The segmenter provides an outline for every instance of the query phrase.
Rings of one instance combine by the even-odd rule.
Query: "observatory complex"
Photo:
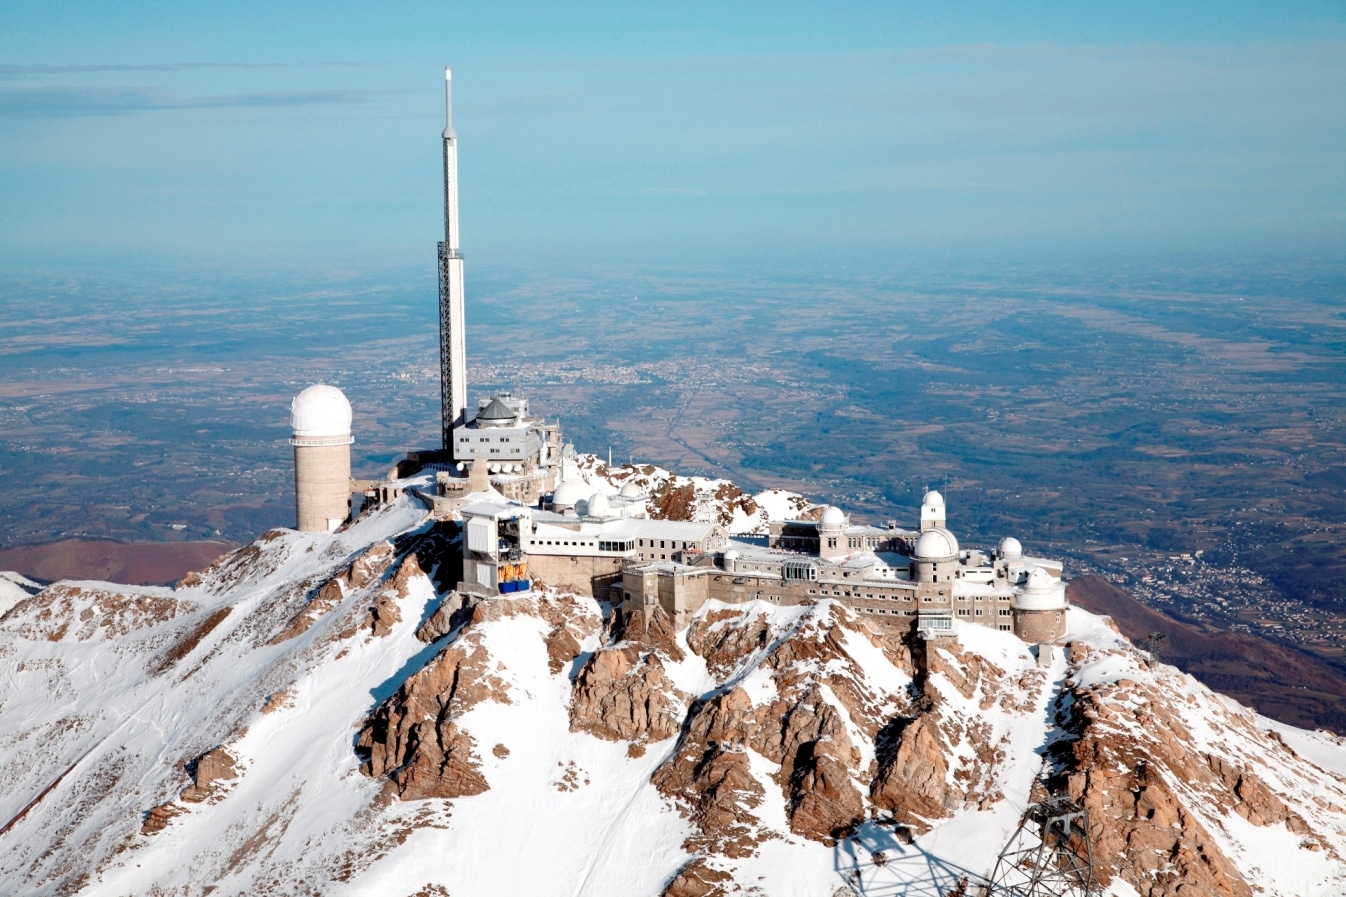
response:
[[[410,453],[382,483],[357,482],[350,478],[351,406],[338,388],[310,385],[291,405],[298,529],[319,532],[334,530],[348,519],[354,490],[375,505],[400,495],[412,473],[434,470],[434,490],[410,487],[438,519],[461,521],[463,577],[457,591],[483,599],[527,591],[542,583],[604,600],[627,612],[657,604],[681,627],[710,599],[733,603],[757,600],[786,605],[838,599],[879,631],[916,631],[928,639],[952,635],[956,620],[1010,632],[1030,643],[1050,642],[1064,635],[1067,604],[1060,562],[1027,556],[1018,540],[1006,537],[991,551],[963,548],[946,523],[946,499],[934,490],[923,495],[916,529],[857,525],[838,507],[814,508],[805,519],[773,522],[768,537],[733,537],[719,523],[649,518],[649,499],[630,483],[614,494],[595,490],[579,474],[572,447],[563,443],[559,426],[531,413],[527,399],[507,392],[479,399],[468,418],[463,264],[459,239],[456,131],[452,127],[451,74],[446,68],[446,124],[443,132],[444,240],[438,244],[441,401],[441,448]]]

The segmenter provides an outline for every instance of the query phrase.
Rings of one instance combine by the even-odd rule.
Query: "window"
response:
[[[1013,611],[1009,608],[999,608],[999,616],[1011,616]]]
[[[980,608],[976,608],[975,613],[976,616],[982,616],[983,614],[983,609],[979,607]]]
[[[959,616],[969,616],[969,610],[965,608],[959,608],[957,612]]]
[[[1001,631],[1011,631],[1012,629],[1011,625],[1005,624],[1000,624],[998,628]]]

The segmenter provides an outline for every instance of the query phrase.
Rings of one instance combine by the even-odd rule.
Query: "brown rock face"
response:
[[[222,745],[204,753],[194,763],[193,784],[184,789],[180,796],[181,800],[188,803],[197,803],[205,801],[216,792],[218,783],[237,778],[236,760]]]
[[[1251,897],[1252,891],[1203,826],[1179,801],[1162,774],[1144,759],[1110,738],[1087,737],[1075,747],[1075,758],[1084,771],[1069,776],[1070,794],[1090,812],[1092,853],[1105,872],[1102,879],[1116,873],[1133,885],[1144,897],[1175,897],[1180,894],[1225,895]]]
[[[725,889],[732,883],[732,875],[724,871],[710,867],[703,858],[696,858],[682,867],[661,893],[661,897],[726,897],[731,892]]]
[[[663,793],[680,801],[702,833],[687,846],[733,856],[752,850],[762,837],[753,812],[765,795],[755,780],[745,779],[749,768],[745,748],[780,766],[778,779],[791,829],[799,835],[827,843],[864,817],[864,798],[855,781],[861,756],[848,731],[846,716],[863,730],[877,732],[887,697],[869,693],[862,673],[844,647],[848,637],[865,638],[842,612],[817,619],[788,632],[773,632],[765,617],[722,610],[689,627],[688,642],[718,678],[731,679],[752,658],[768,671],[776,692],[774,699],[756,706],[742,687],[732,687],[692,706],[675,754],[654,773],[653,782]],[[841,703],[841,709],[825,698],[824,688]]]
[[[306,632],[315,622],[342,602],[348,593],[364,588],[380,578],[394,562],[396,554],[394,547],[390,542],[384,541],[374,545],[342,571],[322,585],[300,611],[271,640],[270,644],[279,644]]]
[[[680,659],[685,655],[675,644],[668,617],[661,608],[654,608],[647,612],[636,612],[614,630],[611,643],[597,650],[583,666],[576,677],[570,708],[571,731],[583,731],[608,740],[624,740],[641,743],[669,738],[679,731],[687,698],[675,688],[666,675],[663,658]],[[563,649],[549,637],[548,643],[549,655],[556,659],[572,649],[568,643]],[[577,655],[578,641],[573,646]]]
[[[454,615],[464,606],[463,598],[456,592],[452,592],[444,597],[434,611],[421,625],[415,634],[418,640],[428,644],[436,641],[452,632]]]
[[[368,612],[363,627],[375,637],[385,636],[391,632],[393,626],[402,620],[398,603],[409,595],[409,583],[413,577],[425,575],[419,564],[417,556],[413,553],[404,558],[384,588],[380,590]]]
[[[443,649],[427,665],[411,677],[367,719],[357,739],[357,750],[366,758],[360,770],[369,777],[387,776],[401,799],[450,798],[482,793],[489,788],[479,769],[479,759],[473,737],[456,725],[455,717],[485,699],[509,704],[508,686],[490,671],[490,657],[475,633],[468,633]]]
[[[1188,728],[1197,723],[1188,716],[1190,705],[1174,698],[1185,689],[1181,675],[1161,668],[1154,679],[1126,678],[1076,690],[1069,726],[1077,735],[1065,757],[1069,792],[1089,810],[1095,860],[1106,878],[1119,875],[1145,897],[1171,897],[1190,894],[1243,896],[1255,893],[1231,857],[1225,855],[1208,827],[1235,813],[1257,826],[1287,826],[1309,850],[1331,849],[1329,842],[1263,778],[1273,775],[1284,745],[1252,724],[1251,717],[1213,703],[1205,706],[1200,725],[1220,734],[1217,740],[1202,742]],[[1071,651],[1074,662],[1084,664],[1126,652],[1098,652],[1079,644]]]
[[[881,764],[879,774],[873,781],[871,795],[874,804],[888,810],[896,821],[922,833],[930,828],[927,820],[943,818],[961,804],[963,796],[955,791],[948,782],[947,748],[933,719],[928,715],[915,718],[901,729],[890,761]]]
[[[183,810],[172,802],[153,807],[146,815],[141,828],[141,834],[148,835],[154,834],[164,829],[174,817],[181,814]]]

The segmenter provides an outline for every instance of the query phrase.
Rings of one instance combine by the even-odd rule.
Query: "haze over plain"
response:
[[[248,538],[290,520],[283,406],[307,381],[337,380],[355,397],[365,474],[434,434],[434,242],[439,226],[440,65],[455,66],[472,375],[481,388],[525,385],[583,449],[796,487],[871,515],[896,515],[928,481],[946,482],[972,536],[991,540],[1008,527],[1138,583],[1176,554],[1205,550],[1241,597],[1222,611],[1242,625],[1336,633],[1345,625],[1346,568],[1340,560],[1343,256],[1346,239],[1346,29],[1339,4],[1131,5],[1124,13],[1053,4],[971,4],[935,13],[911,5],[582,7],[327,6],[323,9],[13,4],[0,37],[0,300],[7,546],[67,535]],[[1208,607],[1214,580],[1159,570],[1187,592],[1179,608]],[[1270,594],[1286,605],[1267,621],[1245,620]]]

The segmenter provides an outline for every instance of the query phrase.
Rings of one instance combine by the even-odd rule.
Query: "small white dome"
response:
[[[566,480],[557,486],[553,495],[553,508],[573,508],[581,501],[585,499],[588,493],[588,486],[580,480]]]
[[[644,495],[643,491],[633,482],[627,482],[621,489],[619,494],[623,497],[628,498],[638,498]]]
[[[958,542],[951,532],[943,528],[933,528],[922,533],[916,542],[915,551],[915,558],[923,560],[940,560],[956,557],[959,550]]]
[[[308,387],[292,400],[290,408],[290,424],[295,438],[343,437],[351,433],[352,411],[351,405],[341,390],[333,386],[322,384],[317,384]]]
[[[1014,607],[1021,610],[1064,610],[1068,604],[1065,593],[1065,584],[1040,567],[1036,567],[1030,570],[1025,583],[1016,594],[1013,603]]]
[[[834,506],[827,506],[823,511],[820,520],[821,525],[825,526],[834,527],[844,526],[846,521],[844,513],[838,508]]]
[[[922,505],[936,505],[943,506],[945,502],[944,498],[940,492],[933,490],[926,492],[922,500]]]
[[[607,516],[610,512],[610,503],[608,497],[601,493],[595,493],[589,498],[587,516],[602,517]]]
[[[1021,543],[1016,539],[1012,537],[1006,537],[1000,541],[998,548],[998,552],[1001,558],[1009,560],[1021,559],[1023,555],[1023,549]]]
[[[723,552],[722,557],[723,561],[728,562],[732,562],[738,560],[740,556],[739,552],[733,549],[730,549]]]

